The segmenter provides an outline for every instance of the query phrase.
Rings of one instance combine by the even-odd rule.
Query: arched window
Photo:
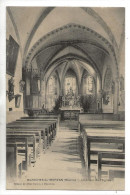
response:
[[[56,78],[53,76],[51,76],[48,82],[48,94],[51,95],[55,95],[56,93]]]
[[[47,88],[47,107],[49,111],[53,110],[54,106],[55,106],[55,102],[57,98],[57,78],[55,76],[51,76],[48,81]]]
[[[92,76],[87,76],[86,79],[86,94],[93,94],[94,88],[94,81]]]
[[[112,73],[110,68],[109,67],[106,71],[105,77],[104,80],[104,91],[111,91],[112,81]]]

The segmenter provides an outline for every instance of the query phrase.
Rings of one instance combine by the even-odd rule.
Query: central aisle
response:
[[[65,122],[60,124],[60,127],[56,137],[51,146],[46,150],[45,154],[41,155],[34,166],[34,167],[29,168],[31,169],[27,172],[27,177],[34,178],[39,177],[37,178],[52,179],[79,179],[83,179],[83,174],[84,172],[80,156],[80,151],[79,134],[77,128],[77,121],[76,123],[75,121],[73,126],[73,122]],[[36,175],[33,175],[35,171]]]

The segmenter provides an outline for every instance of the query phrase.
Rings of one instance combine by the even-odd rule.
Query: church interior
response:
[[[125,61],[125,8],[75,7],[7,7],[6,14],[6,106],[7,136],[6,141],[7,165],[7,176],[8,180],[7,185],[9,189],[20,188],[29,188],[48,189],[48,185],[14,186],[14,180],[33,182],[32,178],[44,180],[45,179],[52,179],[51,182],[57,179],[56,185],[51,185],[50,189],[75,189],[75,183],[78,189],[104,189],[102,180],[106,180],[109,189],[124,189],[125,167]],[[98,181],[99,185],[92,186],[87,184],[88,181]],[[120,185],[114,185],[111,181],[118,181]],[[59,179],[61,179],[68,179],[64,184]]]

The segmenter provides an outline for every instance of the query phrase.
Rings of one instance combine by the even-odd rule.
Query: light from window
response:
[[[86,76],[86,94],[92,94],[93,92],[93,77],[92,76],[88,76],[87,78]]]
[[[50,78],[48,82],[48,94],[50,95],[54,95],[55,94],[56,84],[56,80],[54,76],[50,77]]]

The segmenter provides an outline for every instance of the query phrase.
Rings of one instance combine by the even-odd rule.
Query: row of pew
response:
[[[37,159],[40,155],[45,153],[45,152],[49,147],[55,138],[57,130],[58,130],[59,126],[59,117],[55,115],[48,116],[43,114],[36,117],[23,117],[13,122],[7,124],[6,129],[6,152],[7,174],[7,178],[18,178],[23,176],[24,172],[28,171],[29,167],[35,163]]]
[[[81,119],[79,122],[79,130],[82,140],[83,159],[84,159],[85,166],[87,178],[89,180],[107,180],[124,179],[125,175],[125,126],[124,121],[113,121],[91,120],[87,120],[84,123]]]

